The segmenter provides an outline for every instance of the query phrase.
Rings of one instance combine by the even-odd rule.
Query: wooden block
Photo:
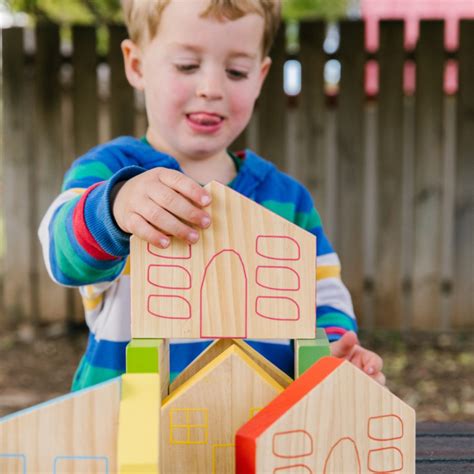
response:
[[[159,373],[159,346],[163,341],[160,339],[132,339],[126,347],[126,373]]]
[[[214,341],[178,375],[170,385],[169,393],[171,394],[179,387],[217,357],[228,348],[234,345],[234,339],[220,339]]]
[[[0,419],[0,473],[22,473],[79,472],[83,473],[116,472],[116,445],[120,400],[120,377],[102,384],[66,395],[27,409]]]
[[[187,367],[182,371],[170,385],[170,394],[181,385],[232,345],[236,345],[273,378],[278,383],[285,388],[294,380],[269,361],[257,351],[244,341],[236,339],[221,339],[215,341],[211,344]]]
[[[297,378],[316,362],[323,357],[330,356],[330,348],[328,339],[325,331],[321,328],[317,328],[317,334],[315,339],[298,339],[294,341],[295,359],[295,371],[294,369],[295,378]]]
[[[291,472],[291,467],[301,472],[390,472],[415,473],[415,413],[413,409],[348,361],[331,357],[325,357],[312,366],[284,391],[237,431],[236,438],[236,473],[247,474],[274,472]]]
[[[167,249],[156,248],[135,237],[131,239],[132,315],[132,337],[187,338],[315,338],[315,322],[316,284],[315,277],[316,243],[313,235],[218,182],[212,182],[206,186],[212,197],[212,204],[206,209],[211,216],[212,224],[207,230],[200,230],[200,240],[192,246],[174,238]],[[239,231],[245,221],[245,232]]]
[[[161,411],[163,429],[161,435],[161,471],[166,473],[209,472],[234,473],[234,436],[237,429],[271,401],[275,396],[283,391],[283,387],[277,383],[250,357],[234,344],[226,349],[211,362],[187,380],[164,400]]]
[[[140,374],[133,373],[122,376],[122,396],[120,404],[120,413],[118,433],[117,454],[118,473],[122,474],[143,473],[158,473],[159,459],[159,443],[161,398],[160,381],[158,374]]]
[[[160,339],[132,339],[126,349],[126,373],[158,373],[160,376],[161,394],[163,399],[168,395],[169,385],[169,341]]]

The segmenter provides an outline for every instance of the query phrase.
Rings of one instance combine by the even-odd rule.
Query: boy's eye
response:
[[[248,78],[248,73],[241,71],[240,71],[233,69],[229,69],[228,68],[227,73],[232,79],[244,79]]]
[[[192,72],[198,68],[198,65],[196,64],[176,64],[175,66],[178,71],[183,72]]]

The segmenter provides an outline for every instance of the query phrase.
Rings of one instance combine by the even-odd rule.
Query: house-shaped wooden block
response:
[[[327,356],[316,363],[252,419],[239,429],[236,436],[236,472],[240,474],[265,473],[322,473],[326,474],[353,473],[415,473],[415,414],[414,410],[349,362]]]
[[[248,355],[237,345],[233,344],[218,355],[208,364],[181,384],[163,403],[161,410],[161,472],[178,474],[190,472],[203,473],[233,473],[235,469],[235,433],[240,426],[250,419],[280,393],[285,389],[279,384]]]
[[[235,434],[237,429],[291,384],[292,380],[243,341],[226,340],[215,341],[187,368],[173,386],[170,395],[161,401],[160,374],[131,372],[105,383],[60,397],[34,407],[0,419],[0,473],[17,474],[35,474],[41,472],[57,474],[86,474],[160,472],[166,473],[203,472],[233,473],[235,469]]]
[[[208,229],[201,231],[199,241],[191,246],[173,237],[168,249],[158,249],[133,236],[131,244],[132,310],[132,338],[163,338],[315,338],[315,325],[316,283],[315,279],[316,243],[313,235],[227,187],[216,182],[212,182],[206,186],[212,197],[212,204],[205,209],[211,214],[212,224]]]
[[[0,420],[0,473],[23,474],[52,473],[56,474],[85,473],[92,474],[117,472],[116,463],[116,448],[121,389],[121,378],[115,378],[108,382],[64,396],[5,417]]]

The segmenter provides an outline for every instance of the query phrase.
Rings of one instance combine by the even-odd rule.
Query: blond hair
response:
[[[200,16],[204,18],[211,17],[220,20],[235,20],[251,13],[256,13],[263,17],[265,25],[262,46],[263,57],[268,55],[280,23],[281,0],[209,0],[209,5]],[[127,28],[131,40],[137,44],[142,45],[153,39],[157,32],[162,13],[171,0],[122,0],[122,7]]]

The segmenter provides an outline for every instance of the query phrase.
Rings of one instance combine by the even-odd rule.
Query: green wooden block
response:
[[[159,346],[163,343],[162,339],[132,339],[126,347],[126,373],[159,373]]]
[[[300,376],[310,367],[321,358],[330,355],[330,348],[328,339],[325,331],[321,328],[317,328],[316,337],[315,339],[299,339],[295,340],[295,378]]]

